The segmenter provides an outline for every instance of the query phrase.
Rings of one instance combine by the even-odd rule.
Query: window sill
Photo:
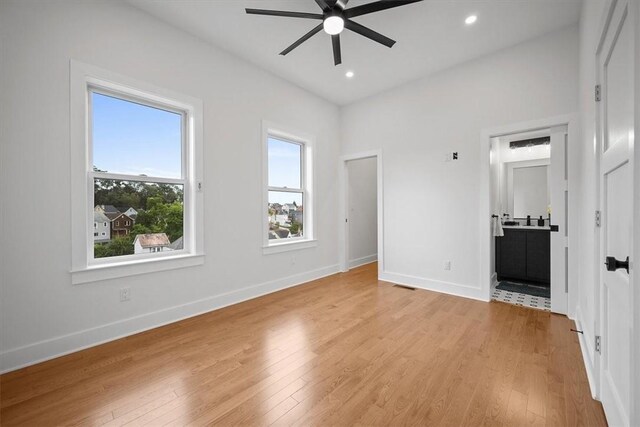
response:
[[[315,247],[317,246],[317,240],[313,239],[303,240],[281,243],[277,243],[271,244],[267,246],[263,246],[263,255],[279,253],[290,251],[299,250]]]
[[[95,265],[82,269],[71,271],[71,277],[73,285],[126,277],[136,275],[163,271],[195,266],[204,264],[204,254],[193,255],[188,254],[169,257],[163,257],[155,259],[148,259],[100,265]]]

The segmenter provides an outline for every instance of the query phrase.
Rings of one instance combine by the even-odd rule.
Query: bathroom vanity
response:
[[[504,236],[495,238],[495,255],[496,269],[498,281],[505,280],[523,281],[548,286],[550,285],[550,227],[528,226],[516,226],[510,227],[504,226]]]

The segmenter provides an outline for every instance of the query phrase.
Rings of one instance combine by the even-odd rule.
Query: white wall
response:
[[[364,159],[353,160],[347,162],[348,183],[348,193],[349,197],[348,204],[349,234],[349,268],[377,260],[377,159],[373,157]]]
[[[477,214],[481,197],[489,199],[489,194],[480,194],[480,135],[482,130],[502,125],[567,114],[577,111],[578,39],[577,26],[569,28],[479,59],[343,108],[342,141],[344,154],[382,148],[384,155],[385,279],[481,299],[488,298],[479,282],[480,260],[480,246]],[[459,151],[459,160],[445,163],[445,154],[450,151]],[[443,269],[446,259],[452,263],[450,272]]]
[[[197,313],[337,271],[337,192],[336,181],[339,151],[339,108],[120,2],[95,1],[91,2],[66,1],[36,2],[2,1],[0,5],[0,63],[1,146],[0,157],[1,230],[0,369],[5,370]],[[204,99],[205,239],[206,260],[204,266],[81,285],[72,286],[69,272],[71,252],[69,134],[69,62],[71,58],[184,94]],[[294,253],[262,255],[262,196],[260,131],[262,118],[316,135],[316,165],[317,247]],[[119,288],[131,286],[131,302],[119,303]],[[232,223],[220,220],[224,208],[233,205]]]

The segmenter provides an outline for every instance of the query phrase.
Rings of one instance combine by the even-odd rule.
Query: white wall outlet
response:
[[[448,261],[448,260],[444,262],[444,270],[451,270],[451,261]]]
[[[130,288],[126,287],[128,288],[121,288],[120,291],[120,302],[129,301],[131,298]]]

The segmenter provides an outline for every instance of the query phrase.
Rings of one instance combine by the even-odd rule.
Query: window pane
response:
[[[268,161],[269,187],[279,187],[301,189],[302,187],[301,172],[302,146],[298,144],[284,141],[269,137],[268,140]]]
[[[165,252],[183,249],[184,212],[183,201],[183,185],[175,185],[100,179],[94,179],[94,222],[93,226],[94,258],[98,258],[145,253]]]
[[[285,239],[303,236],[303,193],[296,193],[269,191],[268,213],[269,229],[269,239]]]
[[[93,164],[95,169],[106,172],[174,178],[182,178],[182,115],[97,93],[91,91],[92,109],[92,122]]]

